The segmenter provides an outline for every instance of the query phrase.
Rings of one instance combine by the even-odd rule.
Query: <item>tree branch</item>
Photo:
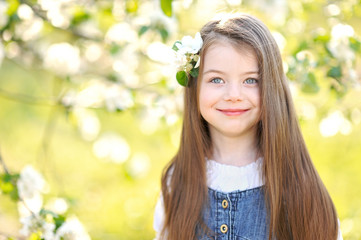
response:
[[[20,0],[20,2],[28,6],[32,9],[36,16],[40,17],[40,18],[49,23],[50,23],[53,28],[63,31],[67,31],[71,33],[73,35],[77,37],[81,38],[98,42],[102,41],[102,38],[90,37],[83,34],[79,32],[72,28],[62,29],[64,28],[57,27],[53,25],[47,17],[44,11],[39,8],[38,5],[34,5],[29,2],[30,1],[24,0]]]
[[[10,174],[8,169],[4,161],[3,160],[1,153],[0,151],[0,163],[2,166],[6,174]]]
[[[5,98],[15,101],[23,102],[23,103],[39,105],[47,106],[51,106],[58,105],[57,101],[56,101],[53,99],[41,99],[26,95],[14,93],[9,92],[0,88],[0,95],[4,97]]]

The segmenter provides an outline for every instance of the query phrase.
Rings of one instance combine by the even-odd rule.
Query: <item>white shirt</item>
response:
[[[212,189],[220,192],[227,193],[238,190],[242,191],[262,186],[264,183],[262,177],[262,165],[263,159],[259,157],[256,161],[249,164],[241,167],[223,164],[217,162],[213,160],[207,160],[207,186]],[[156,239],[159,239],[159,234],[162,229],[163,224],[164,220],[164,206],[162,197],[160,197],[158,201],[155,209],[154,220],[153,225],[154,229],[157,233]],[[338,236],[337,240],[343,240],[341,232],[340,227],[339,228]]]

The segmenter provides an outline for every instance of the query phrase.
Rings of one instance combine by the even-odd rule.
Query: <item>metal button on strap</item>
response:
[[[222,224],[224,225],[221,225],[220,230],[222,233],[226,233],[228,230],[228,226],[226,224]]]
[[[222,206],[225,210],[228,206],[228,202],[225,198],[222,202]]]

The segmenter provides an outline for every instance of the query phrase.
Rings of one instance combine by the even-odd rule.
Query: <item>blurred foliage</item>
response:
[[[312,1],[306,0],[214,0],[210,1],[132,0],[99,1],[85,0],[0,0],[0,141],[3,157],[10,169],[19,171],[28,162],[41,170],[51,187],[45,198],[63,197],[85,226],[93,239],[152,239],[154,235],[152,228],[152,213],[159,191],[160,175],[163,167],[177,150],[181,124],[182,88],[177,85],[176,70],[169,64],[172,60],[171,44],[184,35],[194,35],[204,23],[220,12],[243,11],[256,15],[268,25],[278,43],[284,59],[284,67],[290,82],[305,139],[318,170],[333,198],[340,218],[344,239],[361,239],[361,192],[357,186],[361,184],[361,180],[358,176],[361,169],[360,152],[361,116],[360,85],[361,66],[360,62],[361,0]],[[20,228],[16,204],[0,194],[0,234],[17,236]],[[6,175],[1,174],[0,186],[3,191],[11,193]]]

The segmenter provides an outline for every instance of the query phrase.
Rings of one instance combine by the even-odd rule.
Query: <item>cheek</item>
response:
[[[208,88],[204,87],[206,88],[201,89],[199,96],[199,103],[200,105],[209,106],[207,107],[211,106],[216,103],[219,99],[219,93],[213,89],[212,88]]]
[[[208,103],[207,95],[202,93],[203,92],[200,92],[199,99],[199,109],[202,116],[204,117],[204,114],[206,110]]]
[[[257,116],[258,120],[256,121],[260,121],[261,119],[261,99],[260,95],[259,90],[257,90],[254,95],[253,100],[253,104],[257,111]]]
[[[252,103],[255,107],[260,108],[260,93],[259,88],[255,89],[254,88],[254,92],[253,90],[250,96],[250,99]]]
[[[208,90],[203,88],[203,89],[200,90],[199,97],[199,109],[202,116],[204,117],[205,115],[214,104],[214,98],[212,92],[208,91]]]

